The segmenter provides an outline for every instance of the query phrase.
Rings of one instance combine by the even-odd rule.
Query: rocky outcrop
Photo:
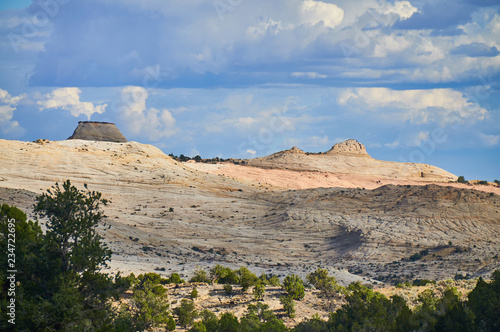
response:
[[[115,124],[106,122],[102,122],[80,121],[72,136],[67,139],[75,139],[95,141],[101,141],[121,143],[128,141],[116,126]]]
[[[352,139],[350,139],[343,142],[335,144],[330,150],[325,153],[330,154],[341,154],[369,156],[366,150],[365,146],[356,140]]]
[[[324,153],[307,153],[295,147],[289,150],[282,151],[265,157],[250,159],[244,162],[246,165],[268,169],[278,169],[298,171],[312,171],[329,172],[337,174],[347,174],[367,176],[376,179],[422,180],[429,181],[442,181],[440,182],[454,181],[458,178],[455,175],[437,167],[425,164],[381,161],[373,158],[368,154],[364,145],[354,139],[350,139],[343,142],[335,144],[330,150]]]

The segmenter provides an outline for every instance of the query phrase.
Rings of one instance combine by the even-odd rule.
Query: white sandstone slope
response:
[[[367,153],[364,145],[355,140],[350,139],[344,142],[336,144],[328,151],[324,153],[307,153],[295,147],[289,150],[282,151],[269,156],[247,160],[246,165],[257,167],[272,169],[281,169],[297,171],[312,171],[329,172],[339,174],[353,174],[365,176],[371,176],[375,178],[390,178],[404,180],[434,181],[447,182],[456,180],[457,176],[437,167],[425,164],[392,162],[378,160],[373,158]]]

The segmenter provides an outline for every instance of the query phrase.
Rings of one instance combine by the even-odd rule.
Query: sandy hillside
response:
[[[177,162],[155,147],[134,142],[120,143],[95,142],[78,140],[36,143],[0,140],[0,202],[16,205],[30,213],[35,196],[55,183],[69,179],[81,189],[86,182],[90,189],[99,191],[112,202],[105,209],[106,219],[99,230],[114,253],[110,271],[142,273],[163,267],[165,277],[175,271],[188,278],[196,266],[208,268],[218,263],[233,268],[246,265],[255,273],[273,273],[283,277],[291,272],[303,276],[320,266],[328,268],[341,283],[347,284],[355,280],[392,282],[396,278],[449,278],[459,273],[475,276],[486,275],[500,266],[498,255],[500,251],[500,196],[485,191],[499,192],[492,186],[478,186],[482,191],[425,183],[398,180],[394,186],[386,177],[378,179],[355,174],[334,175],[330,172],[285,170],[243,166],[185,164]],[[412,262],[409,257],[425,249],[429,252],[420,259]],[[210,174],[208,168],[236,172],[223,174]]]

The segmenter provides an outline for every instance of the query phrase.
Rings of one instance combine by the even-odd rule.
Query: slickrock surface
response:
[[[67,139],[75,139],[95,141],[99,141],[116,142],[120,143],[127,142],[127,140],[119,130],[114,123],[101,122],[80,121],[72,136]]]
[[[307,153],[297,148],[279,152],[269,156],[246,160],[245,164],[251,166],[270,169],[280,169],[298,171],[313,171],[326,172],[338,174],[353,174],[380,179],[397,179],[427,181],[456,181],[457,176],[437,167],[425,164],[392,162],[382,161],[373,158],[367,153],[364,145],[352,139],[335,145],[328,151],[324,153]]]
[[[30,212],[36,195],[54,184],[68,179],[82,190],[85,182],[91,190],[99,191],[112,202],[105,208],[106,220],[98,229],[114,252],[111,263],[111,272],[149,272],[157,267],[166,268],[165,276],[177,271],[185,277],[189,277],[196,266],[205,267],[221,264],[234,268],[247,266],[256,273],[273,273],[284,276],[293,272],[303,276],[320,266],[326,267],[344,284],[357,280],[392,281],[396,278],[414,278],[443,279],[453,277],[457,272],[474,276],[485,275],[500,267],[498,256],[500,252],[500,187],[480,186],[484,191],[434,185],[386,185],[372,190],[356,188],[320,188],[301,190],[285,190],[280,187],[227,176],[210,174],[193,168],[198,165],[178,163],[153,146],[133,142],[123,143],[95,142],[79,140],[34,143],[0,140],[0,202],[16,205]],[[421,259],[410,261],[409,257],[425,249],[429,250]],[[274,169],[254,168],[264,172],[299,172]],[[365,156],[352,158],[370,159]]]

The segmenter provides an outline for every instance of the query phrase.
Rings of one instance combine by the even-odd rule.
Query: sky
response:
[[[38,139],[63,140],[70,136],[80,120],[115,122],[127,139],[156,146],[168,154],[229,158],[254,158],[296,146],[308,152],[328,151],[335,143],[352,138],[364,144],[372,157],[383,160],[428,163],[469,179],[500,180],[500,0],[427,0],[405,1],[371,0],[273,0],[40,0],[34,1],[0,0],[0,138],[30,141]]]

